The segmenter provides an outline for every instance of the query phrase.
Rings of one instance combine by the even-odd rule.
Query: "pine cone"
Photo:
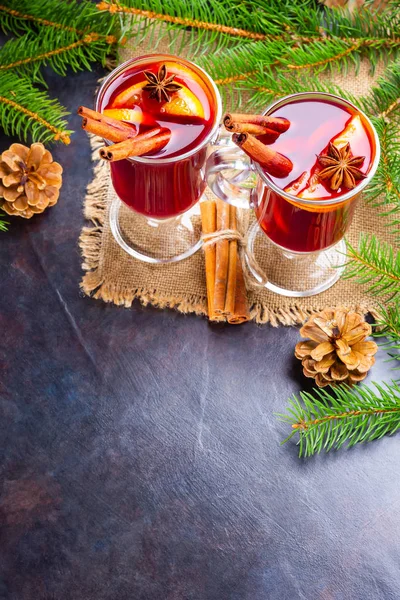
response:
[[[295,348],[295,356],[302,361],[304,376],[314,378],[319,387],[341,383],[353,384],[363,380],[375,361],[374,355],[379,348],[374,341],[364,341],[371,333],[371,326],[364,321],[363,317],[353,311],[326,309],[321,312],[312,316],[300,330],[301,336],[309,339],[298,343]]]
[[[2,153],[0,157],[0,206],[8,215],[14,215],[29,219],[36,213],[42,213],[47,207],[56,204],[59,196],[59,190],[62,184],[62,166],[53,160],[51,153],[40,143],[33,143],[30,148],[18,143],[13,143],[10,148]]]

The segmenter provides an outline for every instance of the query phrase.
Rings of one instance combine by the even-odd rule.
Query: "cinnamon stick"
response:
[[[229,244],[224,308],[223,312],[216,314],[214,306],[217,264],[216,255],[216,244],[205,245],[204,250],[205,258],[208,312],[208,316],[211,321],[225,321],[225,316],[230,324],[240,324],[250,319],[246,291],[241,262],[238,253],[238,245],[236,240],[220,240]],[[217,228],[217,204],[213,201],[202,201],[200,205],[202,224],[202,230],[204,234],[213,234]],[[233,230],[237,230],[236,208],[219,202],[219,230],[228,228]],[[222,213],[222,209],[227,209]]]
[[[170,130],[158,127],[144,133],[115,144],[101,148],[99,152],[101,158],[107,161],[112,162],[125,159],[132,156],[141,156],[159,150],[167,144],[170,138],[171,134]]]
[[[229,256],[229,243],[228,239],[223,239],[216,242],[216,260],[215,279],[214,300],[213,304],[214,312],[218,315],[224,314],[228,272]],[[229,228],[230,220],[230,214],[229,205],[221,200],[218,199],[216,203],[217,211],[217,231],[222,231]]]
[[[228,270],[226,294],[224,311],[228,318],[235,313],[235,302],[237,278],[237,263],[238,255],[237,240],[229,240],[229,257]],[[233,206],[229,206],[229,229],[233,230],[237,230],[236,208]]]
[[[225,304],[225,313],[229,324],[240,324],[248,321],[250,317],[247,299],[247,292],[243,273],[242,266],[238,252],[238,245],[236,240],[230,240],[229,255],[228,280]],[[230,206],[230,229],[237,230],[237,211],[235,207]]]
[[[227,113],[224,116],[223,121],[227,130],[234,132],[235,130],[231,128],[236,124],[252,124],[262,126],[276,131],[280,133],[287,131],[290,126],[290,121],[283,117],[275,117],[263,115],[250,115],[238,113]]]
[[[232,125],[229,129],[230,132],[235,133],[249,133],[255,136],[263,136],[263,143],[270,144],[274,143],[280,134],[279,132],[264,126],[251,123],[232,123]]]
[[[93,110],[84,106],[80,106],[77,112],[81,117],[95,121],[110,126],[118,131],[129,133],[133,136],[135,136],[137,132],[136,127],[128,124],[120,120],[108,117],[101,113]],[[111,141],[114,141],[109,138],[105,138]]]
[[[136,135],[136,131],[132,128],[129,129],[129,131],[118,129],[102,121],[97,121],[90,118],[84,117],[82,121],[82,129],[87,131],[112,142],[120,142],[133,137]]]
[[[207,300],[208,310],[208,318],[212,321],[218,321],[225,320],[222,315],[216,315],[214,311],[214,297],[215,283],[216,261],[216,244],[211,244],[204,247],[206,274]],[[200,201],[200,208],[203,234],[210,234],[216,232],[216,204],[214,200]]]
[[[262,165],[267,172],[273,176],[280,178],[284,178],[289,175],[289,174],[293,168],[293,163],[285,156],[273,150],[250,134],[246,133],[241,133],[232,135],[232,140],[252,159]]]
[[[231,324],[241,324],[248,321],[250,318],[250,314],[248,304],[246,287],[244,279],[241,261],[237,259],[236,287],[235,304],[235,309],[233,314],[227,317],[228,323]]]

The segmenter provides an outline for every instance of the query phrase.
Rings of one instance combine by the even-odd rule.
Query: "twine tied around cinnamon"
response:
[[[203,244],[203,250],[215,244],[220,241],[225,240],[231,241],[236,240],[239,247],[239,254],[246,286],[247,289],[257,289],[264,288],[268,280],[266,275],[256,260],[253,253],[249,251],[248,244],[248,234],[244,235],[237,230],[229,229],[223,229],[225,230],[216,231],[212,233],[203,233],[201,237]],[[263,283],[256,282],[250,271],[256,272],[260,277]]]

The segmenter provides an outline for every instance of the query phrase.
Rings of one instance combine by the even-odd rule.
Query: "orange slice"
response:
[[[124,111],[131,110],[136,105],[142,105],[147,112],[155,115],[161,118],[165,115],[188,117],[194,117],[200,119],[205,119],[204,109],[200,101],[194,93],[186,86],[181,84],[181,89],[173,94],[169,102],[160,103],[155,99],[150,99],[147,94],[143,94],[143,89],[148,82],[144,80],[124,90],[114,98],[112,108],[105,110]],[[179,75],[182,77],[189,77],[202,85],[200,77],[190,71],[190,69],[172,62],[166,62],[167,73]],[[117,116],[118,112],[108,115],[135,123],[146,123],[143,121],[139,121]],[[148,124],[154,124],[154,119],[153,121]]]
[[[183,85],[182,88],[173,94],[170,101],[161,105],[160,104],[159,112],[160,116],[165,115],[188,117],[195,117],[203,120],[205,116],[204,109],[200,101],[194,93],[190,89]]]
[[[112,103],[112,108],[130,108],[134,106],[139,104],[141,100],[142,89],[148,82],[144,80],[127,88],[118,94],[115,98]]]
[[[303,171],[299,177],[284,188],[284,191],[293,195],[297,195],[297,192],[308,182],[309,176],[309,171]]]
[[[358,115],[353,117],[344,130],[335,138],[334,138],[333,142],[336,147],[341,148],[351,141],[357,136],[363,136],[363,126],[361,121],[361,117]]]
[[[179,77],[183,78],[187,78],[192,80],[196,82],[202,87],[204,87],[204,83],[199,75],[188,67],[184,65],[174,62],[168,61],[165,63],[167,70],[167,75],[173,74]]]
[[[156,122],[152,116],[139,110],[126,108],[120,108],[116,109],[115,108],[111,109],[107,109],[103,110],[103,115],[119,120],[138,125],[155,125]]]

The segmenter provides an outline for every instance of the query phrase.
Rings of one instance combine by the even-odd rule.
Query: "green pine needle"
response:
[[[360,233],[358,248],[355,248],[347,241],[347,255],[346,270],[343,277],[346,279],[354,278],[356,282],[367,286],[368,293],[381,297],[386,296],[388,301],[400,297],[400,251],[389,244],[378,240],[375,235]]]
[[[4,214],[1,210],[0,213],[0,231],[6,232],[8,229],[9,222],[4,220],[3,217]]]
[[[191,23],[191,28],[200,41],[198,48],[200,52],[205,50],[205,44],[212,44],[214,49],[223,47],[235,40],[245,39],[233,31],[229,34],[221,30],[204,27],[204,24],[220,25],[227,28],[247,31],[251,33],[262,34],[271,39],[275,36],[287,35],[287,31],[300,29],[308,35],[317,33],[316,24],[321,22],[323,13],[323,7],[315,7],[313,0],[269,0],[267,5],[261,0],[248,0],[244,2],[236,0],[215,0],[211,3],[201,0],[194,2],[189,0],[127,0],[118,1],[118,7],[152,12],[160,16],[156,22],[168,23],[168,30],[180,28],[178,20],[186,19],[187,23],[182,24],[187,26]],[[137,14],[134,18],[134,24],[143,19],[143,15]],[[114,2],[102,2],[103,6],[112,6]],[[131,19],[133,14],[126,11],[126,18]],[[162,15],[170,17],[163,20]]]
[[[399,127],[394,121],[388,122],[385,118],[373,119],[374,125],[379,136],[381,149],[381,156],[376,173],[363,194],[367,202],[380,209],[378,214],[389,219],[386,224],[397,240],[400,240],[400,150]]]
[[[389,355],[392,360],[400,361],[400,298],[398,298],[394,303],[387,306],[380,306],[379,317],[376,323],[376,331],[374,331],[373,336],[379,338],[383,337],[386,339],[381,346]]]
[[[286,442],[298,433],[299,457],[308,457],[324,450],[338,449],[343,446],[351,447],[358,443],[364,443],[381,438],[385,435],[393,435],[400,427],[400,387],[394,382],[381,385],[374,383],[376,390],[368,386],[361,386],[354,388],[344,385],[333,388],[317,390],[311,393],[305,392],[300,392],[300,401],[295,395],[290,399],[287,414],[278,415],[281,420],[291,424],[293,431],[282,443]]]
[[[247,42],[238,47],[221,50],[217,53],[210,53],[198,58],[197,61],[211,76],[218,85],[222,97],[224,101],[230,101],[231,106],[240,105],[242,98],[243,81],[253,81],[255,76],[261,71],[271,65],[275,64],[280,58],[286,50],[286,45],[281,39],[267,43],[263,42]]]
[[[54,36],[54,30],[41,29],[38,33],[29,32],[18,38],[12,39],[0,48],[0,75],[11,70],[36,82],[45,83],[41,71],[42,65],[48,65],[58,74],[65,76],[69,66],[75,72],[86,69],[91,70],[91,63],[96,62],[104,63],[110,50],[110,45],[104,38],[93,39],[89,36],[80,36],[73,32],[65,31],[58,31]]]
[[[99,11],[94,3],[87,0],[70,0],[66,1],[52,0],[2,0],[0,10],[0,21],[1,27],[5,33],[11,33],[18,36],[26,32],[31,32],[33,28],[37,31],[42,30],[52,31],[54,38],[62,31],[73,32],[77,35],[95,32],[104,36],[115,33],[116,18],[109,13]]]
[[[327,31],[333,36],[369,40],[375,39],[380,41],[386,39],[394,44],[392,46],[398,46],[399,28],[400,23],[397,0],[391,2],[382,10],[372,4],[361,6],[358,10],[350,12],[345,8],[340,8],[326,11],[324,18],[324,24]]]
[[[327,83],[321,84],[319,79],[309,74],[303,73],[297,76],[293,73],[289,73],[281,70],[276,70],[272,65],[260,65],[258,71],[251,76],[248,80],[238,85],[242,90],[251,94],[250,103],[256,109],[263,109],[276,98],[297,93],[313,91],[325,91],[329,93],[338,94],[344,97],[349,97],[349,94],[345,94],[335,84]]]
[[[62,2],[58,0],[2,0],[0,8],[0,25],[5,32],[14,34],[17,38],[9,41],[0,48],[0,124],[8,135],[13,135],[23,140],[31,139],[43,142],[60,139],[68,143],[70,134],[64,117],[68,112],[55,100],[50,99],[46,92],[36,88],[31,84],[36,83],[45,85],[41,70],[41,66],[48,65],[60,75],[66,75],[68,67],[75,71],[91,68],[91,63],[96,61],[104,64],[107,56],[113,49],[117,40],[116,29],[117,19],[112,14],[100,12],[93,3],[87,0]]]
[[[379,117],[388,117],[400,120],[400,113],[399,109],[400,99],[400,58],[390,64],[386,69],[383,75],[379,77],[376,83],[372,88],[368,96],[362,100],[362,107],[367,113]]]
[[[384,118],[372,119],[379,137],[381,148],[381,157],[376,174],[364,193],[367,200],[376,206],[389,205],[395,205],[400,211],[400,149],[399,128],[394,122],[387,122]],[[384,200],[378,200],[378,196],[382,194],[385,189]]]
[[[41,91],[32,85],[28,79],[19,76],[13,72],[7,72],[0,75],[0,125],[7,135],[13,135],[22,140],[27,140],[30,136],[36,141],[46,142],[51,140],[60,139],[68,143],[70,131],[64,118],[67,113],[57,100],[51,99],[45,91]]]
[[[325,40],[302,45],[298,47],[289,48],[286,54],[282,58],[280,62],[283,68],[291,71],[312,70],[317,74],[327,69],[333,70],[346,76],[349,65],[359,68],[362,46],[358,40],[355,42],[329,38]]]
[[[237,30],[243,30],[255,34],[264,35],[267,42],[277,36],[289,43],[296,44],[336,38],[342,38],[345,42],[360,39],[365,47],[371,44],[377,48],[384,47],[390,52],[398,46],[398,18],[393,8],[377,13],[373,8],[364,8],[352,15],[348,12],[329,9],[310,0],[271,0],[267,3],[261,0],[248,0],[244,3],[237,0],[213,0],[212,4],[201,0],[194,2],[187,0],[121,0],[117,4],[109,0],[99,4],[104,11],[108,7],[116,9],[128,19],[132,18],[129,8],[135,10],[134,23],[145,20],[145,27],[152,24],[143,18],[146,11],[156,14],[158,22],[168,23],[168,31],[184,25],[190,27],[201,43],[197,45],[198,51],[203,52],[212,45],[213,52],[244,36]],[[207,24],[224,26],[225,30],[207,27]]]

